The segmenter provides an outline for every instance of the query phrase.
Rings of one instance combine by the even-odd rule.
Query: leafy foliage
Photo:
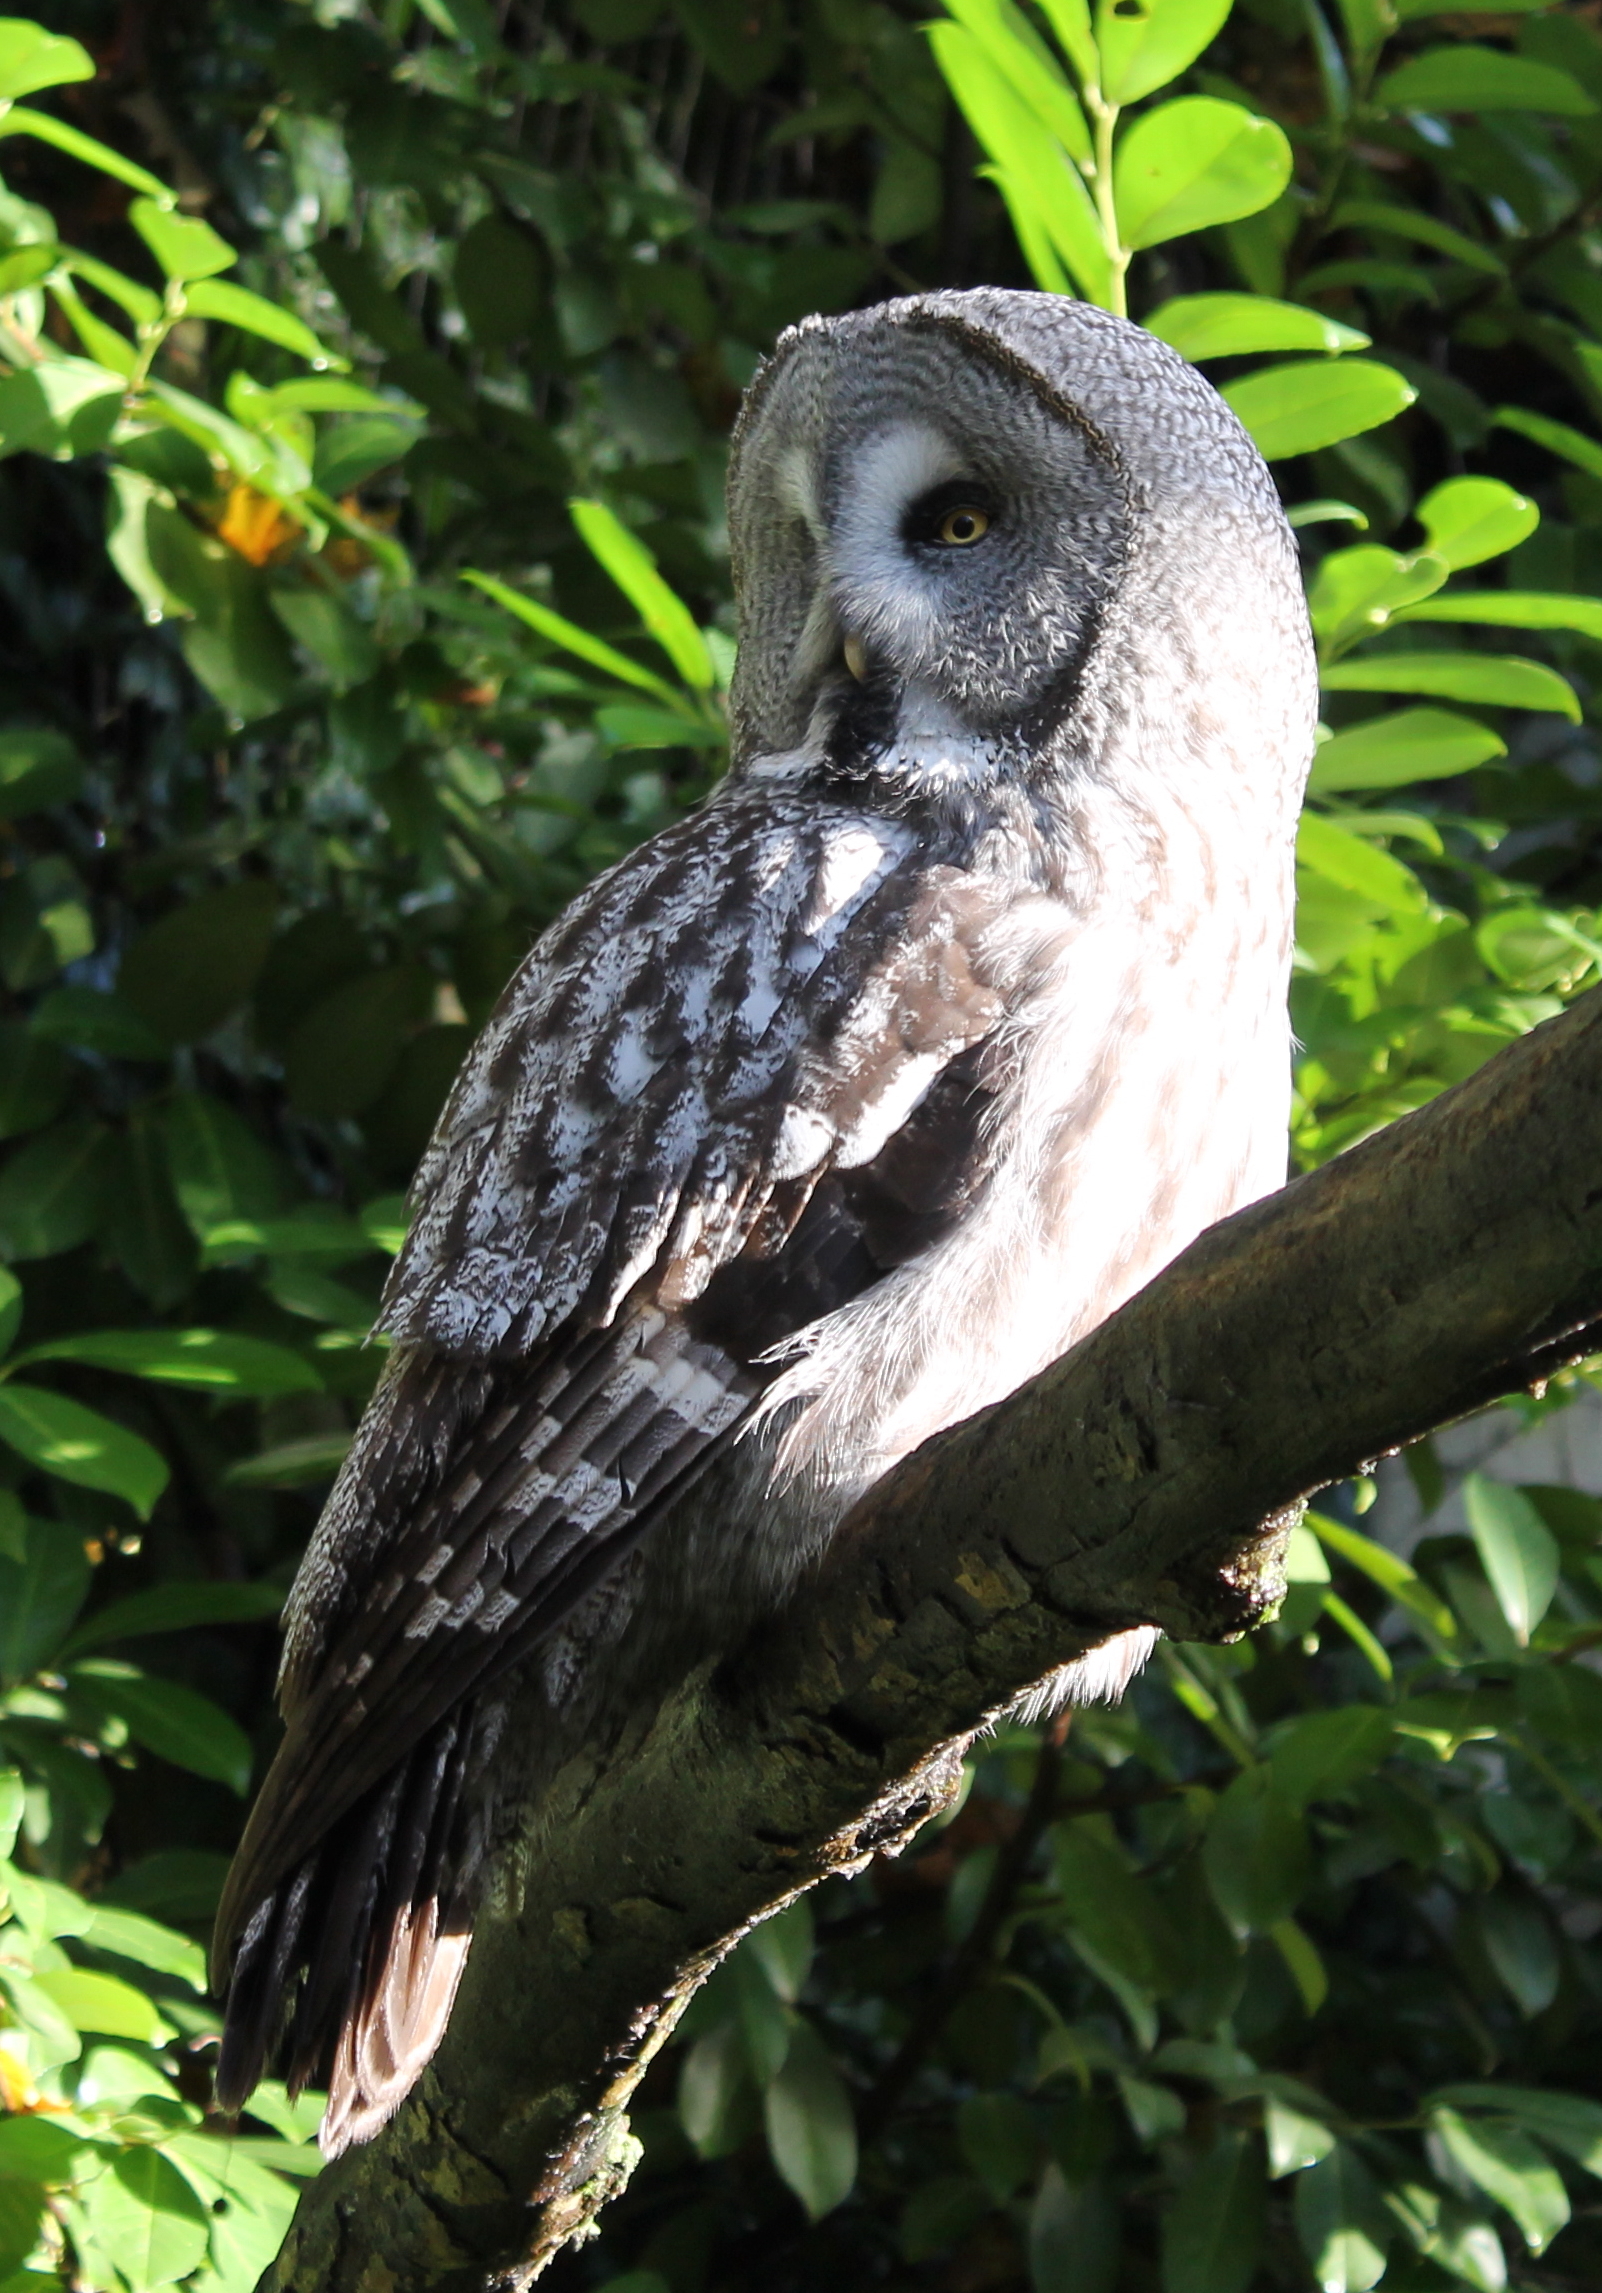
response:
[[[530,937],[587,877],[703,793],[720,767],[733,628],[721,507],[722,443],[740,385],[788,319],[925,282],[1027,279],[1129,310],[1215,379],[1275,466],[1304,544],[1328,718],[1301,835],[1294,1155],[1311,1166],[1458,1079],[1593,980],[1602,958],[1595,661],[1602,634],[1601,40],[1584,12],[1321,0],[957,0],[929,27],[877,0],[676,0],[580,0],[553,15],[462,0],[192,0],[146,12],[72,0],[50,26],[0,19],[0,577],[13,619],[0,651],[0,1803],[0,2286],[250,2286],[283,2233],[316,2107],[267,2089],[238,2130],[208,2116],[200,1940],[270,1726],[271,1618],[378,1364],[363,1336],[405,1216],[400,1193],[465,1046]],[[708,1983],[642,2091],[643,2168],[564,2282],[659,2293],[773,2282],[1213,2293],[1589,2283],[1597,2274],[1602,1508],[1575,1488],[1448,1480],[1428,1444],[1411,1458],[1426,1531],[1408,1557],[1368,1533],[1369,1483],[1337,1492],[1293,1539],[1290,1599],[1249,1645],[1168,1650],[1125,1708],[982,1745],[964,1807],[913,1849],[757,1929]],[[1532,1424],[1590,1389],[1580,1373],[1520,1407]]]

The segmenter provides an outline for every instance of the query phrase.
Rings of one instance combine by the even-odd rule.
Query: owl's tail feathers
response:
[[[455,1716],[437,1728],[387,1780],[355,1807],[252,1911],[231,1958],[223,2040],[215,2083],[218,2108],[236,2113],[263,2077],[280,2067],[292,2094],[324,2084],[329,2096],[318,2140],[327,2157],[373,2136],[404,2099],[442,2038],[466,1958],[471,1934],[458,1819],[469,1728]]]

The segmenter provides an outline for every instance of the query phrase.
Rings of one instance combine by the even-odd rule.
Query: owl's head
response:
[[[1269,474],[1235,418],[1193,368],[1143,330],[1084,304],[1045,294],[981,290],[920,296],[790,329],[751,386],[736,432],[729,509],[742,642],[733,696],[736,762],[805,749],[846,764],[931,736],[1036,756],[1108,677],[1130,675],[1130,645],[1182,645],[1189,627],[1199,655],[1263,611],[1307,649],[1293,549]]]

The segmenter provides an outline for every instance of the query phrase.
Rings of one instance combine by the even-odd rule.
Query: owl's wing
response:
[[[288,1735],[253,1813],[219,1921],[220,1955],[274,1891],[292,1896],[334,1825],[366,1823],[409,1760],[435,1778],[413,1861],[428,1861],[450,1760],[436,1748],[469,1698],[551,1632],[748,1412],[773,1372],[759,1358],[774,1342],[858,1293],[957,1209],[973,1174],[980,1085],[971,1059],[996,1033],[1004,1001],[983,953],[1002,895],[960,867],[934,864],[896,824],[730,795],[604,877],[536,949],[470,1058],[417,1179],[415,1220],[385,1301],[394,1352],[296,1584],[282,1693]],[[319,1915],[365,1933],[374,1913],[369,1873]]]

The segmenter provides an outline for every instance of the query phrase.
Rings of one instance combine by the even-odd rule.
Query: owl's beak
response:
[[[847,636],[844,640],[842,649],[846,666],[857,681],[865,681],[868,667],[866,650],[861,639],[855,636]]]

